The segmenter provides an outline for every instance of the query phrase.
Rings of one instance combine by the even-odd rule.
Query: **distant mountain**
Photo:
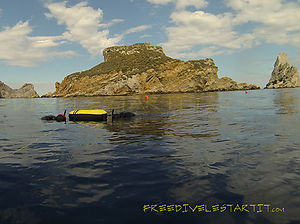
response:
[[[8,86],[2,82],[0,80],[0,98],[35,98],[39,97],[39,96],[34,89],[34,86],[31,84],[24,84],[21,88],[17,89],[13,89]]]
[[[56,90],[53,94],[49,94],[45,97],[97,96],[102,95],[120,95],[154,93],[198,92],[255,89],[259,89],[259,86],[244,83],[240,84],[227,77],[219,79],[217,74],[218,69],[212,59],[194,60],[186,62],[166,56],[162,48],[157,46],[151,46],[150,43],[138,43],[130,46],[119,46],[106,48],[103,52],[104,58],[104,62],[86,71],[72,74],[68,76],[60,83],[55,84]]]

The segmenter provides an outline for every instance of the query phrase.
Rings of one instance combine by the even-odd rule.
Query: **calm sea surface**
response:
[[[141,96],[123,96],[90,98],[44,99],[0,99],[0,223],[81,223],[142,223],[273,223],[300,223],[300,88],[294,89],[264,90],[250,91],[247,95],[244,91],[195,94],[150,95],[148,101]],[[112,108],[118,111],[127,110],[138,114],[133,120],[97,123],[93,122],[72,122],[62,123],[42,121],[41,116],[63,113],[66,108],[68,112],[74,109],[105,109],[110,113]]]

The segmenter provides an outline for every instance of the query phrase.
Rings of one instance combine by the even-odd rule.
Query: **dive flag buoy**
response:
[[[92,110],[74,110],[69,113],[69,120],[72,121],[106,121],[107,119],[107,112],[104,110],[99,109],[96,109]]]

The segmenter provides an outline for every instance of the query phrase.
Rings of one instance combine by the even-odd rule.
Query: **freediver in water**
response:
[[[129,119],[135,116],[135,114],[131,112],[126,111],[122,111],[122,112],[116,114],[114,113],[114,109],[112,109],[112,114],[110,116],[112,117],[112,121],[116,120],[125,119]],[[67,121],[65,114],[66,116],[66,111],[65,109],[64,114],[60,114],[56,116],[52,115],[48,115],[41,118],[42,120],[53,121],[62,122],[66,122],[66,119]]]
[[[135,114],[131,112],[125,111],[123,111],[118,114],[114,114],[114,109],[112,109],[112,115],[111,113],[112,118],[112,122],[113,120],[122,119],[129,119],[135,116]]]
[[[58,122],[66,122],[66,115],[65,117],[66,113],[66,109],[64,112],[64,114],[60,114],[56,116],[52,115],[48,115],[41,118],[42,120],[46,120],[51,121],[49,120],[54,120]]]

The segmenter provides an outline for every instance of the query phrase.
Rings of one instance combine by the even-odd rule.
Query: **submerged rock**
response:
[[[106,48],[103,52],[104,58],[104,62],[87,71],[75,73],[68,76],[60,83],[55,83],[56,91],[52,94],[48,94],[43,97],[59,97],[113,95],[120,95],[154,93],[198,92],[249,89],[259,89],[257,85],[239,84],[228,78],[219,79],[217,74],[218,68],[212,59],[193,60],[189,61],[183,61],[166,56],[162,48],[157,46],[151,46],[150,43],[139,43],[128,46],[119,46]]]
[[[296,67],[290,65],[290,62],[287,54],[281,52],[278,56],[276,61],[274,65],[274,69],[268,84],[267,84],[265,88],[288,88],[299,87],[300,85],[300,81],[298,71]]]
[[[0,98],[38,98],[39,96],[34,89],[34,86],[31,84],[24,84],[21,88],[17,89],[13,89],[8,86],[2,82],[0,80]]]

